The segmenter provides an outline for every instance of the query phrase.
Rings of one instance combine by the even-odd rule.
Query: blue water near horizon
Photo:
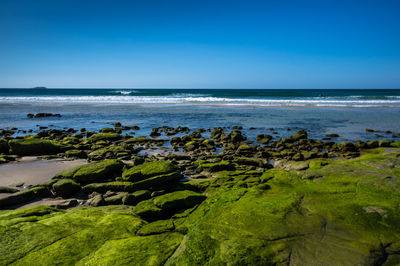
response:
[[[300,90],[256,89],[111,89],[0,89],[0,129],[12,126],[25,130],[32,129],[37,132],[40,125],[58,129],[69,128],[96,130],[111,125],[117,121],[127,126],[138,125],[142,129],[135,135],[147,135],[153,127],[166,126],[187,126],[192,129],[205,128],[242,126],[246,134],[250,139],[261,133],[277,132],[276,136],[285,137],[291,135],[295,130],[303,128],[309,131],[310,137],[322,139],[326,134],[337,133],[341,136],[338,140],[348,140],[391,139],[394,133],[400,133],[400,89],[361,90],[305,89]],[[63,117],[57,118],[28,119],[26,114],[39,112],[61,113]],[[375,134],[365,133],[366,127],[381,131]],[[247,130],[253,126],[255,130]]]

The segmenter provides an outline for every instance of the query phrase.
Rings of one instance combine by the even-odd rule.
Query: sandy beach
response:
[[[35,156],[28,156],[22,158],[15,162],[11,162],[6,164],[0,165],[0,186],[11,186],[23,183],[24,186],[36,185],[50,180],[54,175],[60,172],[73,167],[85,164],[87,160],[68,160],[62,159],[44,160],[40,159]]]

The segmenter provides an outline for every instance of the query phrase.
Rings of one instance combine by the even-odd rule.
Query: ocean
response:
[[[251,139],[261,133],[271,134],[277,137],[287,137],[300,128],[306,129],[311,137],[321,139],[328,134],[336,133],[340,135],[337,141],[347,141],[381,139],[396,139],[396,134],[400,133],[400,89],[348,90],[316,89],[279,90],[265,89],[50,89],[40,88],[38,89],[0,89],[0,128],[16,127],[20,130],[32,129],[37,133],[40,127],[61,129],[68,128],[95,130],[111,126],[115,121],[127,126],[137,125],[141,128],[135,135],[147,135],[153,127],[168,126],[186,126],[192,129],[222,127],[242,126],[246,135]],[[62,117],[52,117],[36,119],[29,119],[26,114],[39,112],[60,113]],[[367,133],[366,128],[372,129],[377,132]]]

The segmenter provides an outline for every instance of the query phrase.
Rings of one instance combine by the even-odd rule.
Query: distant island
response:
[[[43,86],[40,86],[36,87],[31,88],[33,89],[46,89],[48,88]]]

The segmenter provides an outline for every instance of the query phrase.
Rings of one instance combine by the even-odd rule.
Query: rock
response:
[[[231,162],[227,161],[220,161],[222,162],[212,163],[200,163],[198,166],[197,170],[200,171],[216,172],[221,171],[230,171],[235,170],[235,167]]]
[[[197,150],[199,147],[199,143],[195,141],[192,141],[188,142],[184,145],[183,150],[187,152],[191,152]]]
[[[120,146],[106,146],[106,147],[98,149],[94,151],[89,153],[88,156],[89,159],[95,161],[106,159],[113,159],[117,158],[119,153],[126,153],[129,160],[129,153],[126,152],[125,148],[124,148]]]
[[[366,133],[371,133],[375,132],[375,130],[367,128],[366,127],[366,131],[365,129]]]
[[[0,186],[0,193],[15,193],[19,191],[20,190],[10,187]]]
[[[63,197],[69,196],[76,193],[80,191],[81,189],[80,185],[71,179],[62,179],[58,181],[52,186],[52,187],[56,194],[57,195]]]
[[[81,184],[87,184],[95,182],[99,182],[103,180],[113,178],[120,175],[124,166],[122,162],[118,160],[104,160],[102,161],[96,162],[76,167],[62,172],[57,174],[54,178],[62,179],[63,178],[67,178],[72,179],[77,182]]]
[[[252,156],[254,152],[253,149],[253,148],[246,144],[241,144],[243,145],[240,145],[236,151],[236,154],[244,156]]]
[[[133,167],[124,171],[122,175],[122,179],[126,181],[130,181],[135,182],[151,177],[170,173],[175,172],[177,171],[177,167],[169,161],[165,160],[160,160],[156,161],[146,162],[142,164],[137,166],[133,166]]]
[[[114,128],[103,128],[98,131],[101,133],[116,133]]]
[[[163,218],[167,216],[167,212],[163,210],[155,205],[152,199],[142,201],[136,205],[134,211],[138,216],[147,221],[155,221]]]
[[[122,204],[123,198],[125,197],[126,193],[122,193],[114,195],[104,198],[106,204],[111,205],[118,205]]]
[[[138,230],[137,235],[142,236],[157,234],[165,233],[166,232],[171,231],[174,229],[174,225],[172,221],[173,220],[160,220],[145,225],[141,228]]]
[[[257,135],[256,141],[259,143],[264,144],[268,144],[268,143],[272,138],[272,136],[265,134],[261,134]]]
[[[113,126],[116,128],[118,128],[122,127],[122,124],[120,122],[116,122],[116,124],[115,122]]]
[[[276,168],[290,171],[293,170],[299,171],[301,170],[305,170],[309,168],[309,162],[305,161],[298,161],[300,162],[295,161],[281,160],[276,160],[274,166]]]
[[[170,213],[173,213],[179,210],[191,208],[205,200],[206,196],[202,195],[202,194],[187,190],[178,191],[162,195],[153,199],[154,204],[158,207]]]
[[[304,172],[304,174],[300,177],[303,179],[314,179],[322,177],[322,174],[314,172]]]
[[[81,150],[69,150],[65,152],[65,157],[68,158],[79,158],[83,159],[87,158],[87,156],[86,152],[85,152]]]
[[[72,147],[59,142],[52,140],[33,138],[28,138],[26,139],[14,139],[9,141],[10,153],[22,156],[33,155],[49,155],[64,152]]]
[[[32,114],[27,114],[27,117],[30,118],[37,118],[52,117],[61,117],[61,114],[55,113],[57,114],[49,113],[37,113],[36,115]]]
[[[173,173],[159,175],[148,178],[140,181],[134,182],[133,186],[135,190],[141,190],[145,189],[161,187],[168,184],[178,181],[182,178],[181,174],[177,172],[171,172]]]
[[[103,193],[104,193],[108,191],[131,192],[135,190],[134,186],[132,182],[125,182],[113,181],[115,182],[99,183],[95,183],[89,184],[85,186],[82,188],[85,193],[90,194],[94,192]]]
[[[4,139],[0,139],[0,154],[8,154],[9,152],[10,146],[9,148],[8,141]]]
[[[86,204],[93,207],[104,206],[106,202],[105,201],[103,195],[99,194],[98,194],[86,201]]]
[[[338,138],[339,136],[339,135],[334,133],[332,134],[326,134],[326,137],[331,138]]]
[[[11,206],[19,204],[25,203],[39,197],[43,197],[50,196],[51,194],[48,189],[47,189],[43,187],[36,187],[28,190],[15,193],[14,193],[3,198],[0,198],[0,207],[2,208]]]
[[[141,201],[149,199],[151,196],[151,192],[148,190],[140,190],[133,193],[127,194],[126,194],[122,200],[122,203],[125,205],[135,205]]]
[[[46,206],[53,207],[59,209],[67,209],[72,207],[76,207],[79,203],[76,199],[70,199],[66,200],[55,200],[49,201],[45,203]]]
[[[98,141],[104,140],[105,141],[112,141],[119,140],[123,137],[120,134],[116,133],[98,133],[93,135],[88,138],[88,141],[94,143]]]
[[[302,139],[306,139],[308,138],[308,134],[307,133],[305,130],[301,130],[299,131],[290,137],[289,139],[291,142],[295,142],[300,140]]]

